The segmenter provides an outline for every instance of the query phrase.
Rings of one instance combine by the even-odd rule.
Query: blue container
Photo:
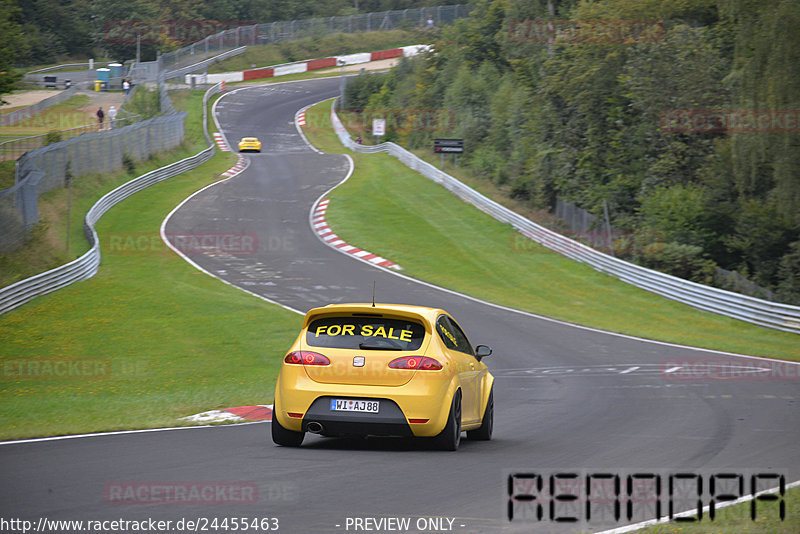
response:
[[[115,78],[120,78],[122,75],[122,64],[117,63],[113,63],[108,65],[108,66],[110,70],[110,76],[112,79]]]
[[[98,68],[96,71],[97,77],[96,79],[101,81],[106,82],[107,85],[110,80],[110,69],[108,68]]]

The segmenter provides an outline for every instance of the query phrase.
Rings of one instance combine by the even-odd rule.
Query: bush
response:
[[[481,177],[488,178],[498,184],[505,184],[508,180],[508,176],[506,170],[506,160],[501,153],[493,147],[484,145],[478,148],[469,160],[469,164],[475,173]]]
[[[346,109],[363,109],[368,106],[370,98],[373,94],[380,92],[387,78],[387,74],[369,74],[365,73],[348,80],[345,90],[345,105]]]
[[[133,175],[136,170],[136,166],[134,161],[129,154],[125,153],[122,157],[122,164],[126,171],[129,175]]]
[[[158,90],[148,90],[143,87],[139,87],[130,99],[125,105],[125,110],[131,113],[140,115],[141,119],[144,120],[154,117],[160,113],[160,95]]]
[[[62,135],[60,131],[50,131],[45,135],[44,144],[45,146],[56,143],[62,141]]]
[[[780,261],[778,274],[780,281],[777,287],[777,297],[782,302],[796,305],[800,305],[800,241],[796,241],[789,246],[790,251],[782,257]]]
[[[709,284],[713,281],[716,264],[705,255],[701,247],[673,242],[656,242],[644,246],[640,253],[636,254],[634,258],[637,263],[646,267],[684,279],[704,284]]]

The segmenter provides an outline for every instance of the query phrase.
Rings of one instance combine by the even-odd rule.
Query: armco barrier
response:
[[[397,145],[389,142],[374,146],[359,145],[352,140],[332,106],[331,119],[335,130],[342,143],[355,152],[366,153],[386,152],[396,157],[407,166],[446,188],[465,201],[470,203],[499,221],[509,224],[523,235],[571,259],[585,263],[597,270],[612,275],[625,282],[699,309],[731,317],[762,326],[794,333],[800,333],[800,307],[767,301],[707,286],[662,273],[615,258],[543,227],[493,201]]]
[[[196,63],[180,68],[168,71],[164,75],[165,80],[182,77],[190,73],[204,70],[214,63],[222,61],[241,54],[245,52],[247,48],[246,46],[242,46]]]
[[[84,232],[91,245],[90,250],[76,260],[51,270],[18,282],[0,290],[0,314],[7,312],[37,297],[59,289],[78,281],[88,279],[95,275],[100,264],[100,255],[99,240],[94,226],[101,216],[118,203],[132,195],[152,185],[195,168],[213,156],[215,149],[206,130],[205,135],[209,147],[193,156],[140,176],[122,185],[105,195],[90,208],[84,220]],[[203,101],[204,117],[204,128],[207,123],[205,119],[208,97],[221,92],[221,83],[206,90]]]

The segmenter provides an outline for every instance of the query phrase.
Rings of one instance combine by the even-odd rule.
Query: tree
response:
[[[27,48],[26,53],[20,56],[20,61],[25,64],[40,64],[50,62],[61,56],[71,56],[78,55],[87,56],[91,53],[92,41],[92,30],[89,4],[87,0],[62,1],[58,0],[19,0],[18,4],[21,9],[20,23],[23,27]]]
[[[17,21],[21,11],[12,0],[0,0],[0,103],[5,103],[1,96],[12,91],[16,83],[21,79],[21,75],[14,70],[14,66],[18,57],[26,48],[21,28]]]

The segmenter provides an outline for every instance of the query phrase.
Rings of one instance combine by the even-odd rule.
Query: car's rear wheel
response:
[[[471,440],[491,440],[493,429],[493,415],[494,411],[493,392],[493,388],[491,389],[487,401],[486,410],[485,410],[481,425],[478,429],[467,431],[467,437]]]
[[[299,447],[303,441],[305,433],[293,431],[285,428],[281,426],[274,412],[271,424],[271,433],[274,444],[275,443],[282,446],[293,447]]]
[[[457,451],[460,442],[461,432],[461,394],[459,389],[454,396],[451,405],[450,413],[445,428],[434,438],[434,444],[437,449],[451,451]]]

